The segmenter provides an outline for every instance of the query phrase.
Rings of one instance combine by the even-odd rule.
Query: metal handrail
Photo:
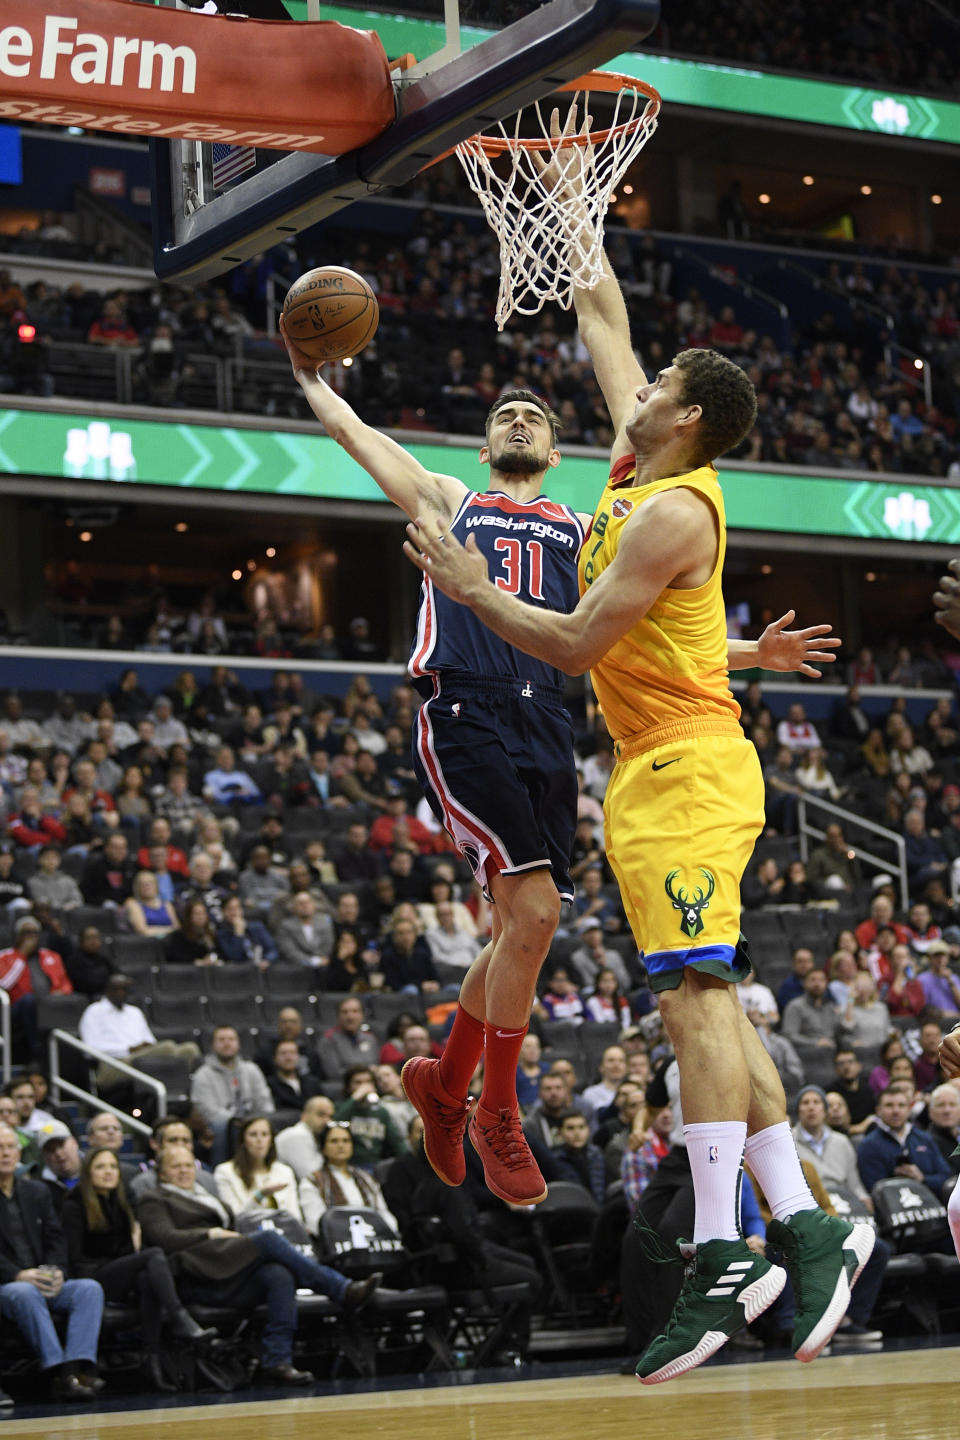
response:
[[[807,807],[812,806],[840,819],[847,826],[858,826],[892,841],[896,849],[898,858],[897,867],[892,867],[888,859],[875,855],[864,849],[857,849],[856,858],[866,861],[882,872],[896,868],[900,885],[902,909],[907,910],[909,902],[904,838],[899,834],[861,816],[811,794],[802,791],[797,795],[798,809],[798,823],[801,859],[806,864],[809,853],[808,836],[824,840],[826,832],[809,823],[806,814]]]
[[[6,1085],[11,1078],[12,1054],[11,1004],[8,992],[0,987],[0,1042],[3,1048],[2,1067],[2,1081]]]
[[[62,1029],[53,1029],[49,1036],[50,1085],[57,1096],[64,1091],[102,1111],[108,1111],[127,1125],[145,1135],[152,1134],[151,1127],[115,1107],[92,1092],[83,1088],[64,1078],[60,1073],[59,1044],[65,1044],[79,1051],[88,1058],[111,1067],[153,1090],[157,1098],[157,1120],[167,1113],[167,1089],[161,1081],[125,1062],[98,1050]]]

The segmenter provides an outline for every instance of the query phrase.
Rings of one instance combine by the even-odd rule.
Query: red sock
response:
[[[452,1029],[445,1046],[439,1065],[439,1076],[442,1084],[449,1094],[457,1098],[466,1098],[471,1080],[483,1053],[484,1043],[484,1025],[458,1004]]]
[[[485,1045],[484,1082],[480,1102],[484,1109],[495,1113],[501,1109],[517,1109],[516,1074],[521,1046],[528,1029],[526,1025],[519,1029],[505,1029],[487,1021],[484,1027]]]

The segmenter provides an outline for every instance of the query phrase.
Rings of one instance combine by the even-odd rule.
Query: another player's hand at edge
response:
[[[833,663],[837,657],[832,652],[841,646],[841,639],[830,634],[832,627],[826,623],[792,631],[784,628],[794,620],[796,611],[791,609],[765,628],[759,639],[757,655],[760,668],[776,671],[799,672],[813,678],[820,678],[821,674],[811,663]]]
[[[948,568],[952,573],[941,578],[938,590],[932,595],[935,609],[934,620],[956,638],[960,640],[960,558],[955,558],[949,562]]]
[[[452,534],[443,531],[438,521],[419,517],[406,526],[407,539],[402,547],[407,558],[435,583],[440,590],[459,603],[469,604],[480,589],[489,583],[488,565],[473,535],[468,536],[465,546],[460,544]]]
[[[960,1075],[960,1028],[947,1034],[940,1042],[939,1053],[940,1064],[945,1076],[950,1079]]]
[[[279,329],[290,360],[295,378],[299,379],[302,372],[310,377],[315,377],[318,370],[323,363],[306,354],[296,343],[287,332],[283,315],[279,316]]]

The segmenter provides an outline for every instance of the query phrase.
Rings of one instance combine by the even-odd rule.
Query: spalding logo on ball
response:
[[[379,308],[375,294],[361,275],[345,267],[324,266],[310,270],[296,280],[289,290],[283,305],[284,325],[287,333],[300,349],[317,362],[332,361],[354,356],[361,352],[374,336],[379,322]]]

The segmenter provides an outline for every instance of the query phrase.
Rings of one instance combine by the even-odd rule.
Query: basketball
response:
[[[316,361],[332,361],[354,356],[363,350],[375,334],[379,320],[379,306],[374,292],[361,276],[347,267],[323,266],[310,270],[297,279],[288,292],[283,305],[283,316],[287,333],[304,352]]]

